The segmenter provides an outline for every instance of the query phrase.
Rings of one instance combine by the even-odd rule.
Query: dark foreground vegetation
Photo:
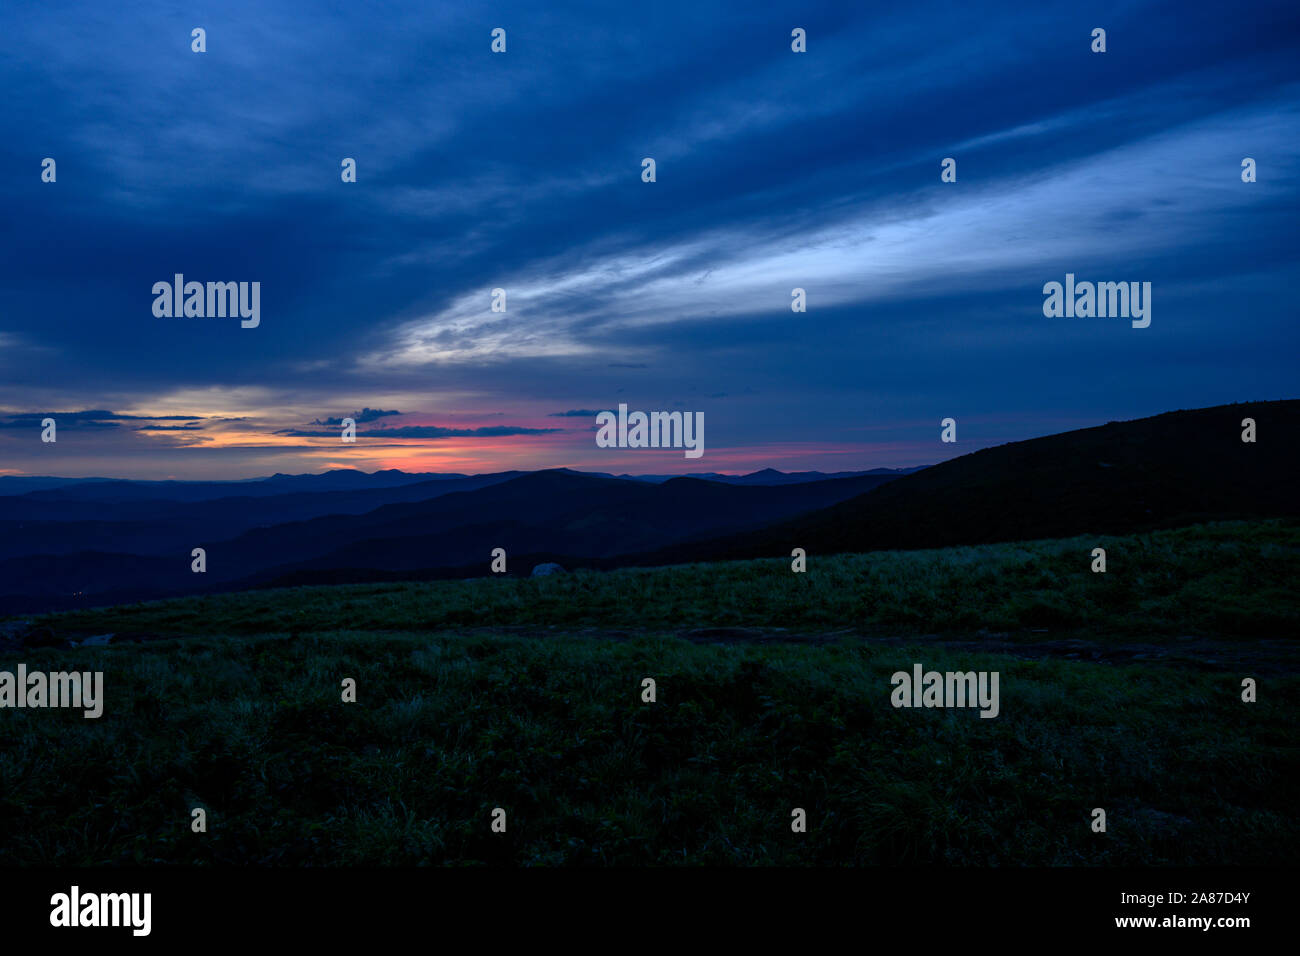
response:
[[[1300,849],[1299,669],[1295,666],[1300,525],[1275,521],[1218,524],[1142,535],[818,558],[797,576],[780,560],[509,579],[257,591],[56,615],[10,625],[0,670],[104,670],[106,707],[99,720],[62,710],[0,710],[0,865],[176,863],[307,864],[1290,864]],[[917,663],[929,670],[1000,672],[1000,715],[982,720],[975,709],[893,709],[889,675]],[[1107,574],[1089,572],[1092,547],[1107,548]],[[1241,702],[1242,677],[1259,679],[1259,702]],[[208,833],[190,832],[193,808],[208,810]],[[356,679],[357,703],[340,702],[342,679]],[[791,832],[791,809],[807,811],[807,833]],[[1090,830],[1094,807],[1107,810],[1107,833]],[[643,678],[657,681],[657,702],[641,702]],[[489,828],[495,807],[507,811],[506,833]]]

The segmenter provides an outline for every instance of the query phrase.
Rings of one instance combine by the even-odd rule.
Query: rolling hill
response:
[[[289,576],[322,574],[329,580],[365,580],[384,574],[439,569],[449,572],[471,565],[485,574],[492,548],[504,546],[511,555],[542,553],[589,561],[762,526],[847,499],[894,479],[893,473],[785,484],[737,485],[677,477],[660,483],[595,476],[563,470],[457,478],[372,489],[177,502],[129,500],[113,505],[101,500],[48,504],[47,519],[0,522],[4,540],[0,547],[0,612],[22,612],[262,584]],[[191,573],[191,551],[198,546],[206,550],[206,573]],[[23,506],[67,491],[63,488],[21,495]],[[75,504],[94,520],[60,520]],[[98,498],[104,486],[96,482],[90,490]]]
[[[485,575],[492,548],[506,548],[510,574],[526,574],[536,561],[558,560],[567,567],[609,568],[787,555],[797,546],[813,554],[928,548],[1096,534],[1121,534],[1221,520],[1285,517],[1300,514],[1295,488],[1300,472],[1300,400],[1179,411],[983,449],[913,473],[890,472],[787,482],[780,473],[759,472],[727,482],[689,478],[620,478],[564,470],[435,478],[381,472],[371,486],[362,473],[277,477],[258,483],[204,483],[163,489],[181,500],[148,498],[149,484],[98,481],[49,487],[0,500],[0,613],[67,608],[177,594],[280,585]],[[249,487],[298,491],[189,500],[192,495],[242,491]],[[207,573],[191,574],[190,552],[195,546],[206,549]],[[1242,442],[1242,419],[1256,421],[1257,441]]]
[[[1288,400],[1177,411],[983,449],[899,478],[863,495],[773,527],[642,555],[639,563],[657,564],[781,555],[801,546],[811,554],[939,547],[1108,533],[1119,534],[1219,520],[1300,515],[1300,401]],[[1257,441],[1242,442],[1242,419],[1256,420]]]

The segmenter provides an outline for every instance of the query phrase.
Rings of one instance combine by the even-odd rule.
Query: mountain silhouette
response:
[[[612,477],[563,469],[478,476],[410,476],[400,472],[281,476],[245,483],[198,483],[182,491],[165,482],[161,498],[148,498],[153,483],[95,481],[56,485],[0,498],[0,612],[10,613],[268,585],[484,575],[494,548],[506,548],[510,573],[527,573],[532,563],[555,560],[567,567],[603,568],[787,555],[797,546],[812,554],[947,546],[1095,534],[1117,534],[1217,520],[1300,515],[1296,486],[1300,471],[1300,401],[1289,400],[1180,411],[983,449],[922,470],[785,482],[783,473],[767,470],[725,481],[686,477]],[[191,550],[206,551],[206,573],[191,573]],[[1255,419],[1257,441],[1241,441],[1244,418]],[[174,495],[222,495],[193,500]]]
[[[1215,520],[1300,515],[1296,483],[1300,476],[1300,400],[1287,400],[1182,410],[983,449],[899,478],[865,494],[776,526],[640,556],[642,564],[786,555],[796,546],[818,553],[927,548],[1092,534],[1121,534]],[[1242,421],[1248,417],[1256,420],[1256,442],[1244,442]]]

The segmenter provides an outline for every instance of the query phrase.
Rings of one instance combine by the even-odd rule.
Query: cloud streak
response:
[[[710,419],[710,457],[810,468],[919,464],[951,453],[934,439],[941,417],[1000,422],[971,442],[1042,435],[1064,420],[1097,422],[1247,398],[1292,397],[1300,323],[1290,296],[1300,252],[1299,10],[1270,0],[1239,19],[1197,0],[1178,6],[1140,0],[1108,13],[1109,53],[1089,52],[1090,27],[1070,4],[808,8],[808,54],[789,52],[789,12],[758,6],[743,13],[667,0],[652,15],[618,6],[574,12],[509,1],[493,10],[510,29],[510,53],[494,57],[480,11],[397,1],[383,12],[339,6],[305,18],[296,10],[237,0],[208,17],[209,53],[190,53],[188,20],[159,8],[21,5],[0,11],[0,79],[9,95],[0,114],[1,201],[21,241],[0,258],[0,408],[6,470],[238,476],[315,467],[346,416],[361,424],[357,461],[388,444],[396,461],[606,469],[584,428],[547,429],[548,422],[617,406],[702,409]],[[1147,331],[1044,319],[1040,288],[1067,273],[1153,282],[1153,324]],[[262,282],[260,327],[153,317],[150,286],[175,274]],[[72,433],[46,448],[24,433],[49,413]],[[897,421],[934,423],[884,444],[873,430]],[[40,183],[38,160],[58,159],[58,183]],[[957,159],[957,183],[939,182],[939,161]],[[1243,157],[1258,160],[1259,182],[1240,182]],[[357,159],[357,183],[339,180],[342,157]],[[657,182],[640,181],[644,156],[658,160]],[[808,312],[790,312],[793,288],[806,290]],[[507,311],[491,311],[494,288],[507,290]],[[125,411],[44,413],[40,407]]]

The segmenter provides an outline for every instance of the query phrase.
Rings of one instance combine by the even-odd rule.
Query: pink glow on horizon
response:
[[[929,464],[950,456],[936,455],[935,442],[823,443],[805,442],[709,449],[706,443],[704,456],[688,460],[680,449],[612,449],[574,448],[571,438],[561,443],[543,440],[555,436],[523,436],[505,440],[481,439],[471,444],[430,448],[428,442],[414,441],[399,453],[389,446],[365,457],[373,468],[394,468],[407,471],[444,471],[477,472],[555,468],[622,473],[750,472],[770,468],[785,471],[858,471],[881,467],[907,467]],[[359,440],[357,452],[365,452]]]

